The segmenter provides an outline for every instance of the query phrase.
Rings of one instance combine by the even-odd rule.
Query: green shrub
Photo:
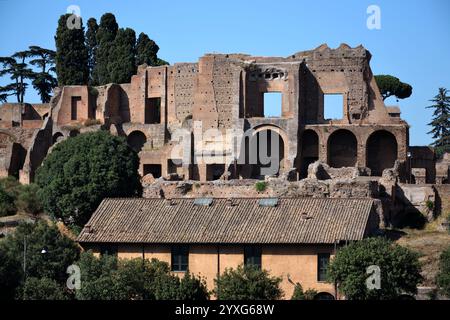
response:
[[[439,267],[439,271],[436,278],[437,285],[441,288],[441,292],[448,297],[450,297],[450,248],[449,246],[446,250],[441,253],[440,258]]]
[[[266,190],[267,185],[265,181],[259,181],[255,183],[255,188],[258,192],[262,192]]]
[[[14,202],[14,197],[12,196],[7,192],[0,186],[0,217],[3,216],[13,215],[15,214],[17,209]]]
[[[70,139],[65,140],[55,146],[53,150],[45,159],[42,165],[38,170],[36,176],[36,182],[40,188],[38,195],[46,212],[57,218],[62,218],[67,225],[76,225],[81,226],[85,224],[103,199],[107,197],[121,197],[138,196],[141,192],[140,176],[138,172],[139,160],[138,156],[128,145],[124,138],[113,136],[104,130],[90,133],[84,133]]]
[[[296,283],[293,294],[291,298],[291,300],[313,300],[315,296],[316,296],[318,292],[316,290],[312,289],[308,289],[305,291],[303,291],[303,289],[300,283]]]
[[[17,208],[22,211],[31,214],[35,214],[39,213],[42,209],[42,204],[38,196],[39,187],[35,184],[30,184],[28,185],[21,185],[19,189],[20,190],[15,203]]]
[[[252,265],[248,266],[239,265],[237,269],[227,268],[224,273],[214,280],[215,282],[215,287],[214,291],[216,294],[218,299],[225,300],[271,300],[280,299],[283,295],[280,285],[282,279],[279,277],[273,277],[269,275],[268,271],[258,269],[257,267]]]
[[[63,287],[54,280],[47,278],[42,278],[28,277],[22,289],[22,294],[21,298],[24,300],[67,300],[68,296]]]
[[[434,202],[430,200],[427,200],[426,202],[426,206],[429,210],[433,210],[434,206]]]

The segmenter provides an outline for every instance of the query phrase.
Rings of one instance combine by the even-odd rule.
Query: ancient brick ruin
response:
[[[71,86],[56,88],[51,102],[47,105],[7,104],[0,107],[0,176],[15,175],[24,183],[32,182],[36,170],[52,146],[59,141],[83,132],[105,129],[116,135],[126,136],[128,143],[140,154],[140,175],[152,174],[153,178],[168,177],[173,179],[207,181],[220,179],[264,178],[261,169],[264,165],[259,159],[251,164],[242,155],[252,153],[251,145],[253,140],[258,141],[263,133],[270,133],[270,137],[279,141],[279,167],[274,176],[288,176],[291,181],[308,177],[308,166],[318,160],[332,168],[354,167],[363,176],[381,177],[383,172],[396,166],[396,178],[400,182],[411,181],[411,167],[417,166],[426,170],[413,170],[418,182],[435,183],[448,183],[448,160],[436,164],[434,154],[419,148],[409,149],[408,124],[400,118],[399,108],[385,106],[369,65],[371,54],[362,46],[352,48],[344,44],[333,50],[324,44],[314,50],[298,52],[288,57],[256,57],[243,54],[206,54],[196,63],[176,63],[170,66],[150,67],[140,66],[130,83],[105,85],[97,87]],[[343,117],[339,119],[324,119],[324,97],[329,94],[340,94],[343,98]],[[197,138],[211,128],[225,134],[228,129],[251,133],[242,140],[220,143],[213,137],[203,135],[201,142]],[[265,116],[264,95],[273,92],[281,93],[280,116]],[[173,150],[180,142],[179,131],[187,132],[190,138],[188,148],[184,148],[182,160]],[[208,150],[208,161],[195,161]],[[408,160],[408,151],[413,153],[414,163]]]

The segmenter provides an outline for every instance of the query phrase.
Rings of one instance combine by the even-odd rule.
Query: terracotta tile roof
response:
[[[158,198],[145,199],[141,198],[119,198],[117,199],[105,199],[100,205],[77,238],[81,243],[176,243],[265,243],[293,244],[308,243],[333,243],[337,240],[361,240],[366,234],[374,215],[373,199],[287,198],[279,198],[276,206],[271,206],[272,201],[266,202],[264,206],[260,206],[260,199],[252,198],[232,198],[232,206],[229,199],[214,198],[208,206],[208,201],[197,201],[196,205],[193,198],[174,199],[170,200]]]

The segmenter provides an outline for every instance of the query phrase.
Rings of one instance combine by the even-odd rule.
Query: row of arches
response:
[[[395,137],[391,132],[384,130],[379,130],[372,133],[367,140],[366,145],[366,151],[367,167],[370,167],[372,176],[381,176],[384,169],[393,167],[394,163],[397,158],[397,141]],[[351,131],[344,129],[339,129],[331,134],[327,142],[327,154],[328,164],[332,167],[336,168],[347,167],[352,167],[356,165],[358,156],[358,143],[356,137]],[[311,129],[305,130],[300,141],[301,145],[302,165],[301,172],[306,172],[309,164],[319,159],[319,138],[316,132]]]

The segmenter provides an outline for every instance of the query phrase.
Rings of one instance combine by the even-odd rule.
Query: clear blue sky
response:
[[[54,34],[59,16],[64,13],[69,5],[79,5],[84,22],[90,17],[100,18],[105,11],[114,13],[121,27],[132,27],[137,33],[144,31],[160,46],[159,56],[171,63],[197,61],[198,57],[208,52],[241,52],[255,55],[286,56],[298,51],[312,49],[325,42],[332,48],[343,42],[353,46],[363,44],[372,54],[371,68],[375,74],[393,74],[414,87],[413,95],[407,99],[399,101],[403,118],[411,124],[410,137],[411,145],[423,145],[431,142],[430,136],[426,134],[430,129],[427,125],[431,117],[431,110],[425,108],[440,86],[450,88],[450,0],[391,0],[387,1],[373,0],[312,1],[252,0],[201,1],[173,0],[158,1],[110,0],[86,1],[44,0],[34,1],[0,0],[0,56],[9,55],[16,51],[26,49],[30,44],[54,49]],[[370,30],[366,27],[367,7],[374,4],[381,8],[381,30]],[[30,102],[40,101],[34,91],[30,90],[25,99]],[[395,99],[389,99],[386,104],[396,104]]]

